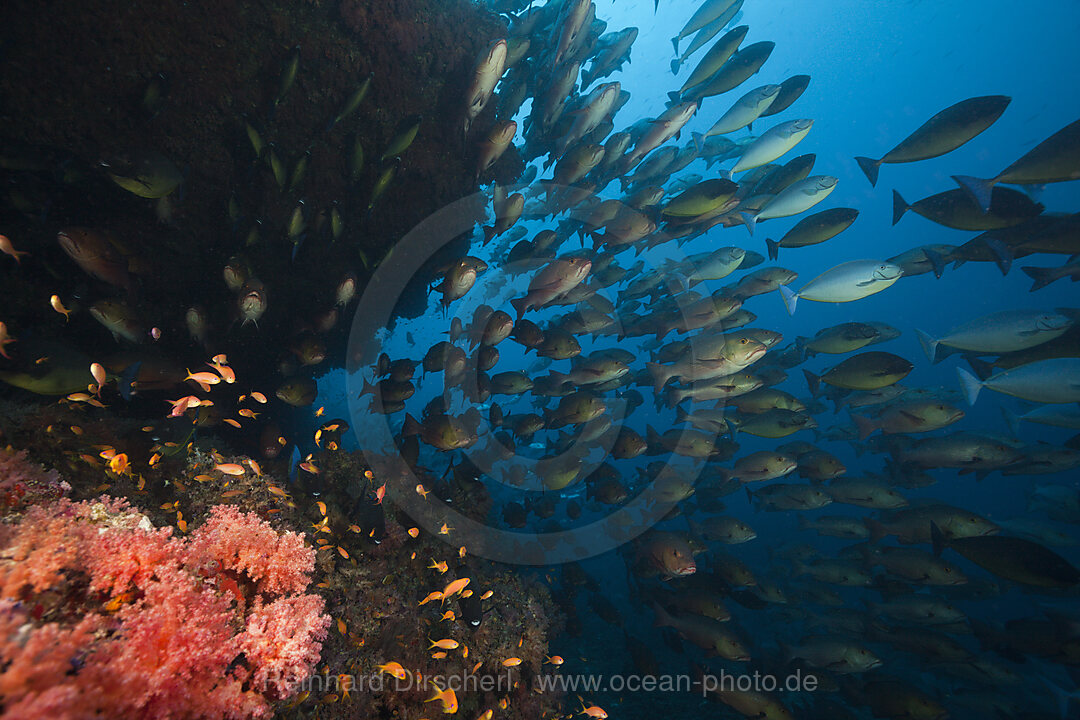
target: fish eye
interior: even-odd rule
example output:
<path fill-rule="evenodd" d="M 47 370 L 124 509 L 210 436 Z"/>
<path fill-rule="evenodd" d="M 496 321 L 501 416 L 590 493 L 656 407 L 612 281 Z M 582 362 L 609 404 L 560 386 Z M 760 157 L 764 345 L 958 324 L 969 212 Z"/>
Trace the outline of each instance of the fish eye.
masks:
<path fill-rule="evenodd" d="M 744 345 L 747 344 L 748 340 L 747 338 L 742 338 L 740 341 L 740 343 Z"/>
<path fill-rule="evenodd" d="M 945 567 L 944 571 L 945 571 L 946 574 L 951 574 L 952 570 L 952 568 L 950 567 Z"/>

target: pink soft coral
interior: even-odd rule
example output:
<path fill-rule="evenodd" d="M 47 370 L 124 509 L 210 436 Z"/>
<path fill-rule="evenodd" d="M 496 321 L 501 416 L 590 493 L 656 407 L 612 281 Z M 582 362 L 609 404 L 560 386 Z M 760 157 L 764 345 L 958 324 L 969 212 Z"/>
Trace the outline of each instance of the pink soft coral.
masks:
<path fill-rule="evenodd" d="M 267 716 L 272 701 L 289 696 L 317 662 L 329 622 L 321 597 L 304 593 L 315 555 L 293 532 L 280 536 L 269 525 L 234 508 L 214 508 L 208 521 L 188 539 L 173 538 L 169 528 L 158 529 L 120 500 L 98 502 L 73 503 L 64 499 L 44 508 L 32 508 L 13 529 L 0 552 L 0 690 L 4 718 L 41 717 L 237 718 Z"/>

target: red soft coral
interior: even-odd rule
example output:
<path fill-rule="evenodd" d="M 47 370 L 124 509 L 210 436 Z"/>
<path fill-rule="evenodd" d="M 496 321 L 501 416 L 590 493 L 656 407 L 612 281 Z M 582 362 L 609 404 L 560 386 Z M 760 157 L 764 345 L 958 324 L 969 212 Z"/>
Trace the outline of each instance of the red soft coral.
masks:
<path fill-rule="evenodd" d="M 272 702 L 289 696 L 317 663 L 330 619 L 319 596 L 304 594 L 315 555 L 300 535 L 278 533 L 254 516 L 219 506 L 191 539 L 174 538 L 122 502 L 103 499 L 98 502 L 72 503 L 66 500 L 31 510 L 12 530 L 0 554 L 0 718 L 47 717 L 61 719 L 106 716 L 152 718 L 238 718 L 267 716 Z"/>

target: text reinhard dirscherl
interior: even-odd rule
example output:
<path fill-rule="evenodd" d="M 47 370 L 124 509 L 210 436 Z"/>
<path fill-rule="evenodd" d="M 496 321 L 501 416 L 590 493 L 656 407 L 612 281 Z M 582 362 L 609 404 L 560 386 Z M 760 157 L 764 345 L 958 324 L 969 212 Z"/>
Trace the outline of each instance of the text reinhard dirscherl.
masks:
<path fill-rule="evenodd" d="M 800 671 L 784 676 L 757 672 L 747 673 L 729 673 L 722 670 L 717 674 L 708 673 L 695 677 L 684 674 L 583 674 L 563 673 L 534 675 L 530 680 L 535 692 L 561 692 L 574 694 L 602 692 L 699 692 L 704 696 L 716 692 L 814 692 L 818 685 L 818 677 Z M 508 668 L 504 674 L 479 674 L 471 673 L 424 675 L 418 671 L 404 670 L 404 676 L 399 678 L 387 673 L 357 674 L 316 674 L 300 680 L 293 678 L 267 678 L 267 684 L 274 684 L 279 680 L 299 691 L 308 691 L 315 694 L 331 692 L 343 693 L 368 692 L 442 691 L 450 689 L 456 693 L 479 692 L 509 693 L 521 679 L 521 672 Z"/>

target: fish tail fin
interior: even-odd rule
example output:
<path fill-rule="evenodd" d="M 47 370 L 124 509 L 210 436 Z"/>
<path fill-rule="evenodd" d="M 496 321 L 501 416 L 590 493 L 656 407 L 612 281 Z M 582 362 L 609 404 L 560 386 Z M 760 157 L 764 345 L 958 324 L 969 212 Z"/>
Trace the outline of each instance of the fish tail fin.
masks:
<path fill-rule="evenodd" d="M 676 58 L 677 59 L 672 60 L 670 64 L 671 71 L 673 75 L 677 75 L 681 66 L 680 59 Z"/>
<path fill-rule="evenodd" d="M 486 245 L 496 234 L 496 229 L 494 225 L 492 226 L 483 226 L 482 228 L 484 236 L 483 245 Z"/>
<path fill-rule="evenodd" d="M 678 405 L 684 398 L 676 387 L 670 387 L 666 389 L 665 404 L 670 408 L 678 407 Z"/>
<path fill-rule="evenodd" d="M 991 376 L 994 372 L 993 367 L 989 362 L 980 359 L 969 355 L 964 357 L 975 375 L 981 380 L 985 380 Z"/>
<path fill-rule="evenodd" d="M 678 46 L 681 38 L 677 36 L 671 39 L 674 50 L 675 55 L 679 57 L 679 51 Z"/>
<path fill-rule="evenodd" d="M 947 544 L 947 541 L 937 523 L 931 521 L 931 536 L 933 552 L 936 557 L 940 557 L 943 550 Z"/>
<path fill-rule="evenodd" d="M 1003 406 L 1002 405 L 1001 410 L 1004 419 L 1009 429 L 1011 435 L 1014 439 L 1018 436 L 1020 423 L 1020 416 L 1014 412 Z"/>
<path fill-rule="evenodd" d="M 916 329 L 915 332 L 920 345 L 927 357 L 931 362 L 935 361 L 936 352 L 938 341 L 934 339 L 926 333 L 920 330 Z"/>
<path fill-rule="evenodd" d="M 877 424 L 870 418 L 859 415 L 851 415 L 858 431 L 860 441 L 863 441 L 878 429 Z"/>
<path fill-rule="evenodd" d="M 793 315 L 795 311 L 798 297 L 798 294 L 793 291 L 787 286 L 782 284 L 778 287 L 786 308 L 789 315 Z"/>
<path fill-rule="evenodd" d="M 420 423 L 410 414 L 406 412 L 405 420 L 403 425 L 401 434 L 404 436 L 416 435 L 420 433 L 421 429 Z"/>
<path fill-rule="evenodd" d="M 757 216 L 753 214 L 745 212 L 739 212 L 751 236 L 753 236 L 757 221 Z"/>
<path fill-rule="evenodd" d="M 855 159 L 859 167 L 866 176 L 872 187 L 876 187 L 881 161 L 872 159 L 867 157 L 856 156 Z"/>
<path fill-rule="evenodd" d="M 804 369 L 803 372 L 807 382 L 808 388 L 813 397 L 818 397 L 820 390 L 820 377 L 808 370 Z"/>
<path fill-rule="evenodd" d="M 702 151 L 704 142 L 707 136 L 700 133 L 695 132 L 691 132 L 691 137 L 697 152 L 699 155 Z"/>
<path fill-rule="evenodd" d="M 676 423 L 684 423 L 688 422 L 689 413 L 685 409 L 681 407 L 675 407 L 676 417 Z"/>
<path fill-rule="evenodd" d="M 992 190 L 995 183 L 994 179 L 981 179 L 970 176 L 954 175 L 952 178 L 972 199 L 982 210 L 985 213 L 989 211 L 992 198 Z"/>
<path fill-rule="evenodd" d="M 985 240 L 986 245 L 990 248 L 994 255 L 996 263 L 1003 276 L 1007 275 L 1011 267 L 1014 256 L 1013 252 L 1005 243 L 995 237 L 990 237 Z"/>
<path fill-rule="evenodd" d="M 946 260 L 942 256 L 940 253 L 930 249 L 925 249 L 924 253 L 932 265 L 935 278 L 940 279 L 945 269 Z"/>
<path fill-rule="evenodd" d="M 969 405 L 974 405 L 980 390 L 983 384 L 981 380 L 962 368 L 957 368 L 957 373 L 964 396 Z"/>
<path fill-rule="evenodd" d="M 660 444 L 661 438 L 659 434 L 651 425 L 646 425 L 646 442 L 651 446 L 655 446 Z"/>
<path fill-rule="evenodd" d="M 765 240 L 768 252 L 768 258 L 771 260 L 778 260 L 778 251 L 780 246 L 780 242 L 767 238 Z"/>
<path fill-rule="evenodd" d="M 646 362 L 646 368 L 653 377 L 654 385 L 654 392 L 660 393 L 671 376 L 662 364 L 655 362 Z"/>
<path fill-rule="evenodd" d="M 668 93 L 669 102 L 666 104 L 670 107 L 680 102 L 681 98 L 681 93 L 677 91 L 673 91 Z"/>
<path fill-rule="evenodd" d="M 893 192 L 893 212 L 892 225 L 896 225 L 907 210 L 910 209 L 910 205 L 905 201 L 898 191 L 894 189 Z"/>
<path fill-rule="evenodd" d="M 1029 266 L 1022 266 L 1021 270 L 1034 280 L 1029 292 L 1035 291 L 1053 282 L 1052 272 L 1052 268 L 1045 268 Z"/>
<path fill-rule="evenodd" d="M 517 320 L 521 319 L 527 309 L 527 297 L 526 297 L 512 299 L 510 302 L 517 314 Z"/>

